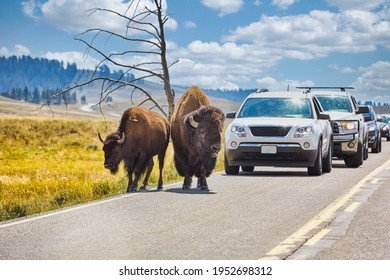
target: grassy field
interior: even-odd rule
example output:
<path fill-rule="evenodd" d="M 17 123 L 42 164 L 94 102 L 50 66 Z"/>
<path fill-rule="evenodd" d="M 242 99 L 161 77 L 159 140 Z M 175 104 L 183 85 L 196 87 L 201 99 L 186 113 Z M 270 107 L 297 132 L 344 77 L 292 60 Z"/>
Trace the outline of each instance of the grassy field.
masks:
<path fill-rule="evenodd" d="M 99 130 L 104 136 L 114 131 L 117 127 L 119 121 L 70 120 L 55 119 L 18 118 L 0 118 L 0 221 L 11 219 L 54 209 L 118 194 L 125 192 L 127 185 L 127 178 L 123 169 L 115 176 L 103 168 L 104 154 L 101 149 L 102 145 L 96 136 Z M 182 179 L 177 175 L 173 162 L 173 150 L 170 144 L 166 155 L 164 173 L 164 183 Z M 155 158 L 155 166 L 149 181 L 149 186 L 156 186 L 158 178 L 158 165 Z M 221 152 L 217 169 L 223 168 Z"/>

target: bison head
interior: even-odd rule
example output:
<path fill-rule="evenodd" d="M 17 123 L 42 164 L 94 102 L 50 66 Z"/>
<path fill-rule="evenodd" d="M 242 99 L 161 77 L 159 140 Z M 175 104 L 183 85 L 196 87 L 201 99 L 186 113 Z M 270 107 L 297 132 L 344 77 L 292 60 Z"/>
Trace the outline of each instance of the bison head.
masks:
<path fill-rule="evenodd" d="M 187 140 L 191 147 L 190 162 L 193 167 L 200 158 L 206 170 L 213 170 L 215 166 L 216 160 L 218 153 L 221 149 L 221 137 L 223 125 L 225 117 L 221 110 L 212 106 L 204 107 L 206 106 L 202 106 L 197 110 L 185 116 L 184 121 L 186 128 Z"/>
<path fill-rule="evenodd" d="M 105 140 L 103 140 L 99 132 L 98 135 L 99 139 L 103 144 L 103 149 L 105 156 L 104 167 L 110 170 L 112 174 L 116 174 L 118 170 L 119 163 L 120 163 L 122 159 L 122 155 L 121 146 L 124 142 L 125 140 L 125 136 L 124 131 L 121 136 L 120 134 L 116 132 L 107 136 Z"/>

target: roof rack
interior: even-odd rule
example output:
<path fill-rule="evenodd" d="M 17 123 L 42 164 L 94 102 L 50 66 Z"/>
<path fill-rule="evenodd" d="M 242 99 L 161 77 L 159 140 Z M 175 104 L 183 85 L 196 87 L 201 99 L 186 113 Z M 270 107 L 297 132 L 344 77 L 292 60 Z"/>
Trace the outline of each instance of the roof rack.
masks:
<path fill-rule="evenodd" d="M 267 89 L 258 89 L 256 92 L 258 93 L 269 92 L 269 90 Z"/>
<path fill-rule="evenodd" d="M 340 86 L 342 87 L 295 87 L 298 89 L 307 89 L 308 93 L 309 92 L 313 89 L 339 89 L 343 92 L 345 92 L 346 89 L 354 89 L 354 87 L 344 87 Z"/>

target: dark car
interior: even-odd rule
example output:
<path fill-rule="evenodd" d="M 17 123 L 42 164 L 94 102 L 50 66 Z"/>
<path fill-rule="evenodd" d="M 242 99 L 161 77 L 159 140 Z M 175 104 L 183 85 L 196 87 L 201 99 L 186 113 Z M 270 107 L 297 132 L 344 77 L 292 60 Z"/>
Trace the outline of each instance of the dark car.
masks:
<path fill-rule="evenodd" d="M 375 112 L 371 105 L 362 105 L 358 107 L 367 107 L 369 111 L 368 113 L 364 113 L 364 119 L 368 132 L 369 143 L 369 147 L 373 153 L 377 153 L 381 152 L 382 145 L 381 140 L 381 130 L 379 122 L 377 121 L 377 117 Z"/>
<path fill-rule="evenodd" d="M 390 141 L 390 118 L 386 116 L 381 116 L 377 118 L 380 126 L 381 133 L 381 137 L 384 137 L 388 140 L 386 141 Z"/>

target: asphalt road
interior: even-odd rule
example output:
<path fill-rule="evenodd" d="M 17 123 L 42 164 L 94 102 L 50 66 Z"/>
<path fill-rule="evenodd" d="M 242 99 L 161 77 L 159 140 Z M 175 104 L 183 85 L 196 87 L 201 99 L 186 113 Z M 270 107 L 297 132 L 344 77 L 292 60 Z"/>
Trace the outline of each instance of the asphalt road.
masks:
<path fill-rule="evenodd" d="M 361 232 L 374 235 L 378 233 L 372 228 L 369 233 L 360 227 L 366 228 L 371 216 L 389 217 L 390 207 L 381 207 L 377 203 L 385 203 L 382 197 L 388 197 L 390 167 L 384 165 L 390 159 L 390 142 L 384 142 L 382 154 L 369 154 L 369 158 L 360 168 L 346 168 L 342 161 L 335 160 L 332 172 L 318 177 L 308 176 L 305 168 L 287 168 L 257 167 L 254 173 L 241 173 L 236 176 L 227 176 L 222 172 L 214 174 L 208 180 L 211 191 L 207 193 L 197 190 L 181 191 L 181 182 L 165 186 L 165 191 L 150 190 L 133 194 L 128 194 L 0 224 L 0 259 L 134 259 L 149 260 L 208 259 L 213 260 L 274 258 L 337 259 L 349 256 L 342 245 L 348 241 L 348 246 L 358 247 L 350 233 Z M 374 239 L 380 244 L 372 245 L 374 250 L 388 250 L 388 237 Z M 361 258 L 383 258 L 387 255 L 365 255 L 366 246 L 361 246 Z M 332 226 L 338 229 L 338 238 L 326 236 Z M 357 196 L 360 204 L 354 208 L 350 205 Z M 294 249 L 284 245 L 288 240 L 293 240 Z M 318 217 L 326 217 L 321 223 L 317 223 Z M 371 185 L 370 191 L 365 191 L 367 183 Z M 354 222 L 358 217 L 363 224 Z M 314 243 L 318 246 L 307 246 Z"/>

